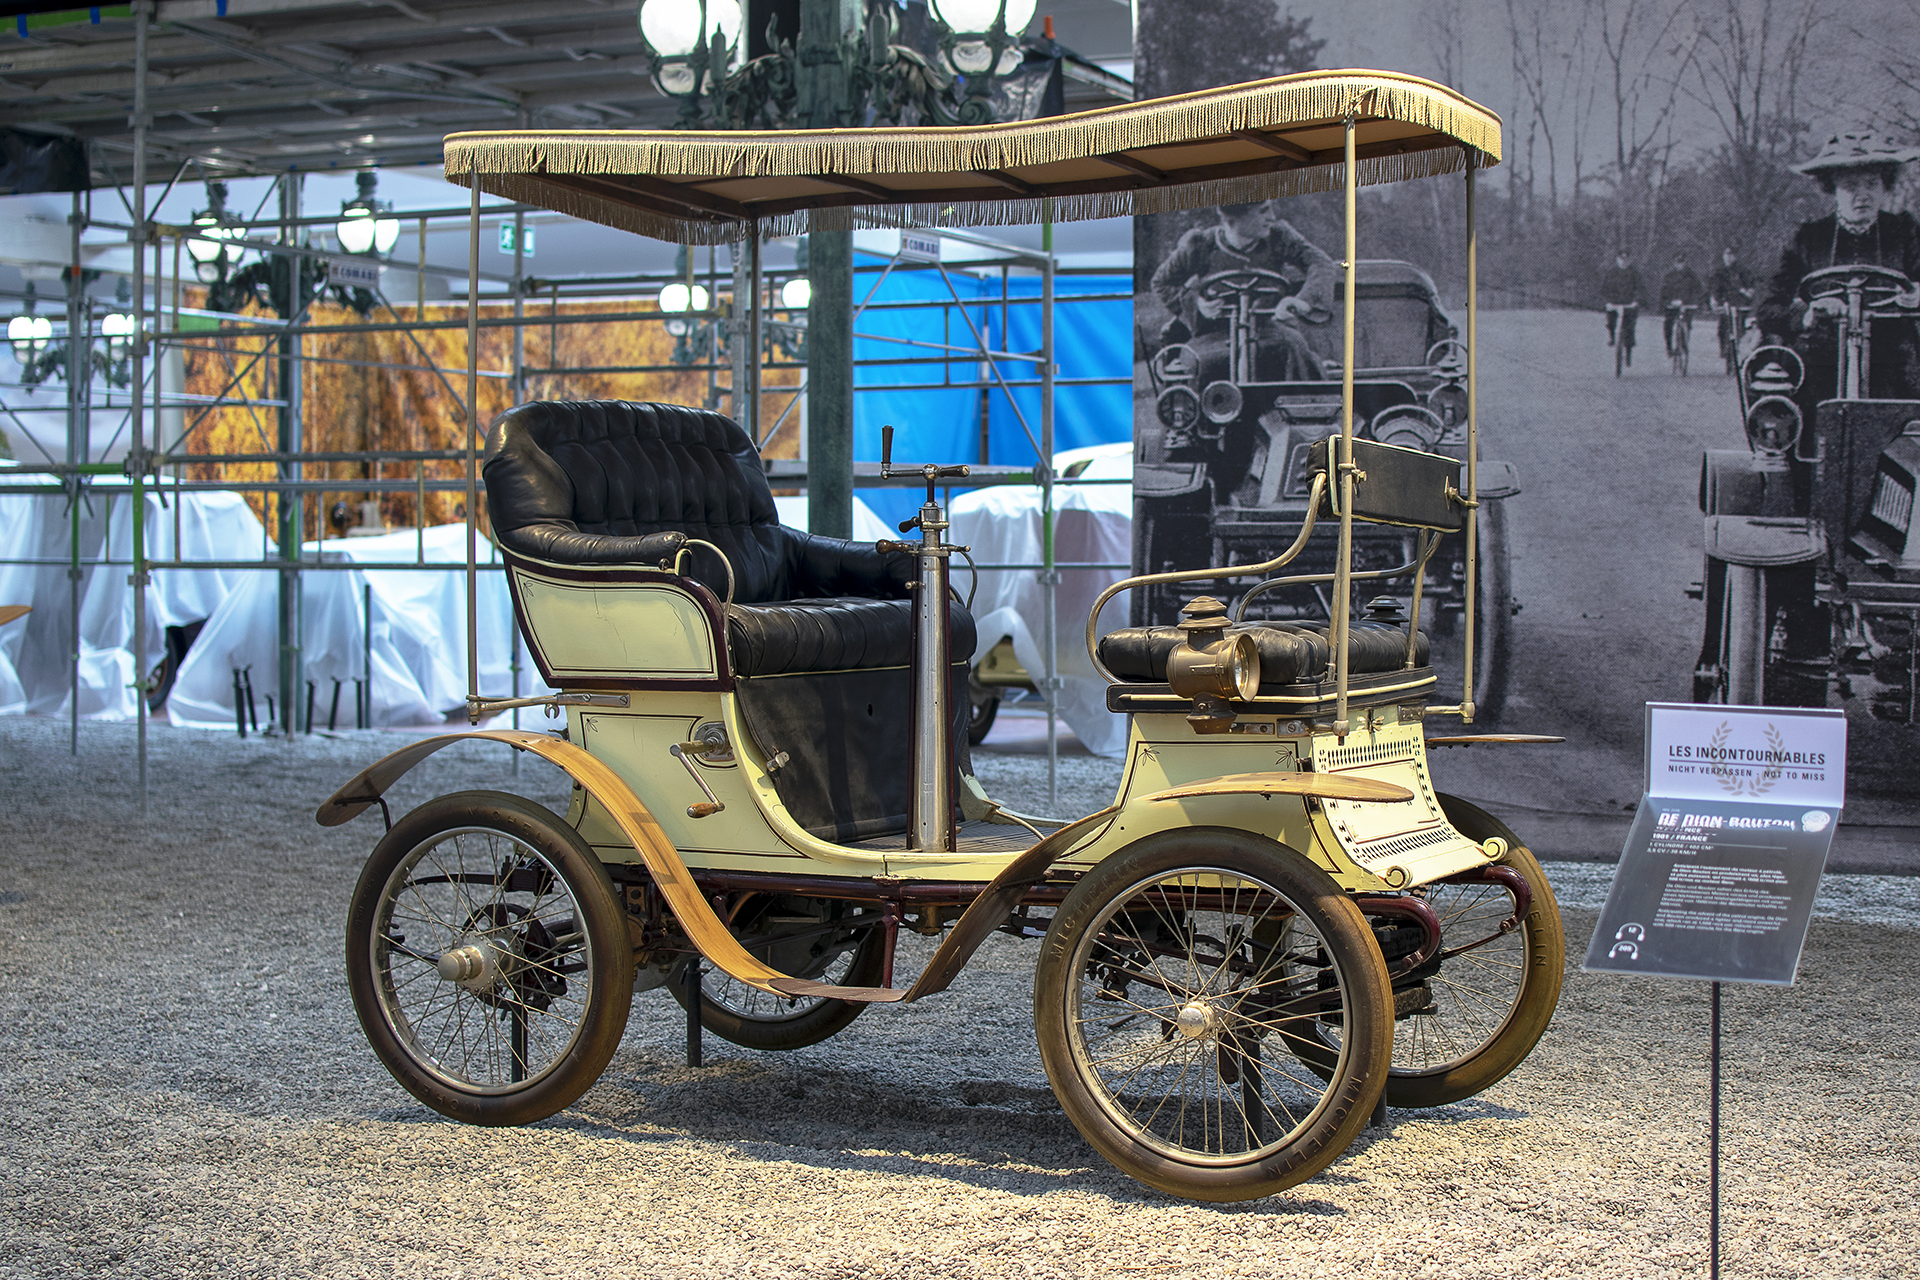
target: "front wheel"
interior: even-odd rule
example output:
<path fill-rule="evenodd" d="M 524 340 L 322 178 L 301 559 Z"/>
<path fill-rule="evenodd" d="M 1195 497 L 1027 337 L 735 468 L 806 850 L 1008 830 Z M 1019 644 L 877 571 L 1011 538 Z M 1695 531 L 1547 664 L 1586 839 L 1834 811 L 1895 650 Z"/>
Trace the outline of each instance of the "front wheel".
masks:
<path fill-rule="evenodd" d="M 436 1112 L 467 1123 L 494 1126 L 525 1124 L 550 1116 L 570 1104 L 597 1080 L 619 1044 L 628 1016 L 635 973 L 625 914 L 605 869 L 575 832 L 542 807 L 500 792 L 465 792 L 431 800 L 400 819 L 377 845 L 353 891 L 347 927 L 347 972 L 356 1014 L 373 1049 L 401 1085 Z"/>
<path fill-rule="evenodd" d="M 1036 976 L 1035 1015 L 1038 1044 L 1047 1075 L 1067 1115 L 1090 1144 L 1127 1175 L 1170 1194 L 1219 1203 L 1278 1193 L 1320 1172 L 1352 1144 L 1380 1098 L 1392 1052 L 1392 998 L 1381 954 L 1358 908 L 1325 873 L 1277 842 L 1232 829 L 1191 828 L 1150 835 L 1105 860 L 1067 895 L 1048 930 Z M 1339 1044 L 1324 1080 L 1301 1059 L 1320 1048 L 1327 1027 L 1339 1027 Z"/>

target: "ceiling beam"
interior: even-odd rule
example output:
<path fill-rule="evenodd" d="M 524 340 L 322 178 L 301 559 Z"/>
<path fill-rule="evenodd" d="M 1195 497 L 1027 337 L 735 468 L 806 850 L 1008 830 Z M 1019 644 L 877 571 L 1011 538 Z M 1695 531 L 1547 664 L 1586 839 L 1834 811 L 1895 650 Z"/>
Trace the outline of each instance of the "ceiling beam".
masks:
<path fill-rule="evenodd" d="M 606 3 L 590 3 L 585 0 L 541 0 L 537 3 L 515 2 L 432 8 L 417 5 L 434 18 L 426 25 L 397 13 L 310 21 L 245 21 L 254 15 L 230 12 L 226 22 L 231 25 L 244 25 L 256 36 L 282 45 L 312 42 L 356 44 L 390 37 L 426 43 L 456 32 L 466 34 L 492 26 L 509 27 L 577 21 L 605 22 L 611 16 L 637 13 L 638 0 L 610 0 Z"/>
<path fill-rule="evenodd" d="M 9 75 L 113 67 L 133 68 L 135 44 L 130 40 L 100 40 L 81 43 L 36 46 L 24 46 L 13 40 L 0 47 L 0 75 Z M 197 44 L 183 35 L 167 35 L 156 32 L 149 40 L 149 63 L 190 55 L 198 50 Z"/>
<path fill-rule="evenodd" d="M 356 65 L 346 58 L 318 58 L 285 52 L 253 38 L 217 28 L 228 24 L 199 24 L 182 28 L 197 38 L 262 64 L 307 75 L 323 83 L 350 88 L 383 88 L 389 93 L 426 98 L 473 102 L 484 95 L 413 82 L 394 83 L 401 78 Z M 367 86 L 356 82 L 356 77 L 378 76 L 390 83 L 380 86 Z"/>

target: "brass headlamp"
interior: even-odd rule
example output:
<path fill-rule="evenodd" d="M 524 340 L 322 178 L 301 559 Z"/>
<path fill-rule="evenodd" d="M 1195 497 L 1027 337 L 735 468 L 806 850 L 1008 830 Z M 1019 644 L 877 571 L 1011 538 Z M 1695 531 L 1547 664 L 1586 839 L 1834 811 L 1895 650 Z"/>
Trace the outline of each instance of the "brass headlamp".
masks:
<path fill-rule="evenodd" d="M 1259 652 L 1252 636 L 1244 632 L 1230 635 L 1226 604 L 1214 598 L 1201 595 L 1182 608 L 1184 640 L 1168 654 L 1166 671 L 1169 688 L 1178 696 L 1192 700 L 1195 706 L 1188 719 L 1197 733 L 1226 733 L 1238 715 L 1227 705 L 1230 701 L 1249 702 L 1257 695 L 1261 679 Z"/>

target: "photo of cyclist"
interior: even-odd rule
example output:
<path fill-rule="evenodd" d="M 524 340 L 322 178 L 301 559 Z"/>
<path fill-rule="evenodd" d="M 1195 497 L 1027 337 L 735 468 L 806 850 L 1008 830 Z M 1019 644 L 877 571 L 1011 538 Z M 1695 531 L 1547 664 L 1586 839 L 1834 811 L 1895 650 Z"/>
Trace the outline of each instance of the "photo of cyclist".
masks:
<path fill-rule="evenodd" d="M 1735 374 L 1737 366 L 1737 349 L 1741 332 L 1753 306 L 1755 293 L 1755 283 L 1751 272 L 1739 260 L 1735 249 L 1730 246 L 1723 248 L 1720 263 L 1708 277 L 1709 304 L 1717 315 L 1717 336 L 1727 374 Z"/>
<path fill-rule="evenodd" d="M 1706 295 L 1706 290 L 1699 277 L 1688 265 L 1685 253 L 1676 253 L 1671 268 L 1662 279 L 1659 301 L 1663 317 L 1663 339 L 1668 357 L 1674 356 L 1676 327 L 1690 322 L 1690 312 L 1701 305 Z"/>
<path fill-rule="evenodd" d="M 1644 288 L 1638 271 L 1632 266 L 1630 256 L 1624 249 L 1616 254 L 1614 266 L 1604 275 L 1601 286 L 1601 300 L 1606 309 L 1608 346 L 1614 346 L 1617 340 L 1624 344 L 1625 362 L 1631 365 L 1631 351 L 1634 344 L 1638 310 L 1644 295 Z"/>

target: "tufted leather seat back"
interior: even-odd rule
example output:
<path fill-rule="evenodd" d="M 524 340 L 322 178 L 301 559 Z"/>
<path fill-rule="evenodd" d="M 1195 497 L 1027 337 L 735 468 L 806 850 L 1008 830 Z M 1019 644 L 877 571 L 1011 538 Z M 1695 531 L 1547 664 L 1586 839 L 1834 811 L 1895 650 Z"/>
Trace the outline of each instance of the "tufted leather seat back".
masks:
<path fill-rule="evenodd" d="M 673 550 L 659 535 L 678 533 L 718 545 L 734 567 L 736 601 L 746 604 L 823 596 L 902 596 L 911 565 L 902 557 L 881 557 L 873 548 L 781 527 L 759 455 L 746 432 L 725 415 L 708 410 L 653 402 L 530 402 L 502 413 L 489 432 L 484 470 L 494 534 L 508 550 L 565 564 L 656 561 Z M 725 573 L 709 555 L 696 552 L 691 571 L 719 594 L 726 590 Z"/>

